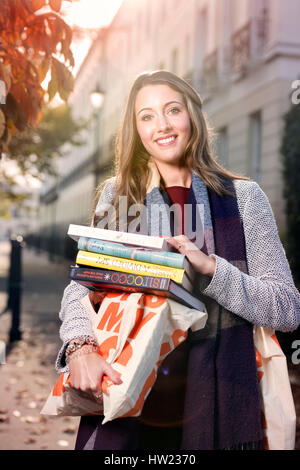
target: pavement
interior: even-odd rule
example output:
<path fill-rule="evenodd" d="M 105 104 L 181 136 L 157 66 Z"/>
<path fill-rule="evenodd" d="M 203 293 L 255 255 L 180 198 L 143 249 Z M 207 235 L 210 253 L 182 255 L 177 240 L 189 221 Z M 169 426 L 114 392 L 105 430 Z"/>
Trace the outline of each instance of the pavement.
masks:
<path fill-rule="evenodd" d="M 67 275 L 70 262 L 65 260 L 49 260 L 48 255 L 25 247 L 23 251 L 23 287 L 21 324 L 22 334 L 22 340 L 14 342 L 10 348 L 8 342 L 11 325 L 11 313 L 6 313 L 0 317 L 0 364 L 4 362 L 0 367 L 0 450 L 74 450 L 75 443 L 80 417 L 58 417 L 39 415 L 41 410 L 53 386 L 59 377 L 54 367 L 56 357 L 61 344 L 59 336 L 60 321 L 58 317 L 63 290 L 69 281 Z M 10 254 L 10 243 L 0 240 L 0 313 L 5 308 L 7 300 L 7 276 L 9 268 Z M 296 450 L 300 450 L 300 364 L 296 365 L 288 362 L 290 380 L 297 414 L 297 427 Z"/>
<path fill-rule="evenodd" d="M 65 260 L 55 261 L 50 261 L 44 253 L 39 254 L 33 249 L 23 248 L 23 283 L 22 310 L 20 326 L 22 333 L 22 340 L 14 342 L 10 349 L 8 341 L 11 324 L 11 313 L 5 313 L 0 319 L 0 373 L 0 450 L 74 450 L 75 443 L 80 417 L 56 417 L 40 415 L 40 411 L 59 376 L 54 367 L 56 356 L 61 344 L 59 336 L 60 321 L 58 316 L 63 290 L 68 283 L 67 273 L 70 262 Z M 6 242 L 0 242 L 0 312 L 4 310 L 7 300 L 6 290 L 10 256 L 10 244 Z"/>

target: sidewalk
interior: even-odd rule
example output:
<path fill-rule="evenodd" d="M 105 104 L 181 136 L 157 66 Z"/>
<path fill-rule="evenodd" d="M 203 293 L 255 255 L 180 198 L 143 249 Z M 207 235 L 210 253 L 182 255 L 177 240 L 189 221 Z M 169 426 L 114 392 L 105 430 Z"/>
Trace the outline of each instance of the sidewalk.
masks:
<path fill-rule="evenodd" d="M 40 449 L 57 450 L 74 450 L 75 441 L 80 417 L 51 417 L 39 414 L 51 389 L 59 377 L 54 368 L 55 359 L 61 344 L 59 337 L 60 322 L 58 316 L 63 290 L 68 283 L 67 273 L 70 261 L 50 262 L 45 253 L 37 254 L 34 250 L 25 248 L 23 252 L 23 274 L 24 286 L 23 290 L 21 326 L 23 333 L 22 341 L 18 342 L 6 358 L 6 364 L 0 365 L 0 450 L 36 450 Z M 6 279 L 9 263 L 10 245 L 6 242 L 0 242 L 0 313 L 6 305 Z M 289 364 L 290 379 L 297 413 L 297 429 L 296 450 L 300 450 L 300 365 Z M 0 317 L 0 340 L 7 342 L 12 316 L 8 313 Z"/>
<path fill-rule="evenodd" d="M 59 331 L 60 323 L 58 315 L 63 290 L 68 282 L 67 273 L 70 262 L 50 262 L 44 253 L 38 254 L 33 250 L 24 248 L 23 253 L 23 278 L 24 282 L 22 302 L 21 328 L 23 332 L 22 338 L 6 357 L 6 363 L 0 366 L 0 450 L 35 450 L 39 449 L 58 450 L 74 450 L 75 441 L 80 417 L 51 417 L 39 414 L 52 387 L 56 382 L 59 376 L 54 368 L 55 359 L 60 346 Z M 6 290 L 6 277 L 9 264 L 10 244 L 6 242 L 0 242 L 0 312 L 5 308 L 7 299 Z M 10 328 L 11 316 L 9 312 L 0 317 L 0 339 L 6 343 Z"/>

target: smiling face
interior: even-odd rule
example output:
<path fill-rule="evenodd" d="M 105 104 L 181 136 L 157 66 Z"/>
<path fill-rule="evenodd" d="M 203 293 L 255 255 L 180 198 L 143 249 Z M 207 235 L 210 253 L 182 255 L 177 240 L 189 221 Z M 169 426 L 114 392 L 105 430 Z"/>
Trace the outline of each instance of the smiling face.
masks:
<path fill-rule="evenodd" d="M 136 96 L 135 107 L 136 124 L 138 133 L 145 148 L 152 157 L 158 166 L 163 165 L 172 165 L 178 166 L 187 146 L 191 133 L 190 117 L 182 96 L 181 94 L 163 83 L 162 84 L 147 85 L 140 89 Z"/>

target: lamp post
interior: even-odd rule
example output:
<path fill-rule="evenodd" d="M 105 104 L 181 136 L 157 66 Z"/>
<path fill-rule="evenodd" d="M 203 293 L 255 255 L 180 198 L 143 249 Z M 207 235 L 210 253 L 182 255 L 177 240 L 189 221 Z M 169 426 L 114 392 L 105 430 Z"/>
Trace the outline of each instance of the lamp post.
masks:
<path fill-rule="evenodd" d="M 104 97 L 104 91 L 100 87 L 98 83 L 96 87 L 90 94 L 90 98 L 92 106 L 94 110 L 95 123 L 94 136 L 95 143 L 94 144 L 94 167 L 95 181 L 95 185 L 97 188 L 98 180 L 99 153 L 100 155 L 99 148 L 100 133 L 101 125 L 101 109 L 103 105 Z"/>

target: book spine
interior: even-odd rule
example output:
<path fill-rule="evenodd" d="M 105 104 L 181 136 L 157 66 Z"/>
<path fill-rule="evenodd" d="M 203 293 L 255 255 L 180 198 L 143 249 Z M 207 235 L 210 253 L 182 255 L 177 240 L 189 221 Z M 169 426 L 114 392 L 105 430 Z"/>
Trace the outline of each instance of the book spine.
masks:
<path fill-rule="evenodd" d="M 70 271 L 70 278 L 77 281 L 84 281 L 94 283 L 99 283 L 109 285 L 114 285 L 115 287 L 126 286 L 130 286 L 136 288 L 145 288 L 161 290 L 169 290 L 170 283 L 170 279 L 150 276 L 144 276 L 137 274 L 132 274 L 111 270 L 94 270 L 82 268 L 77 269 L 71 268 Z"/>
<path fill-rule="evenodd" d="M 146 275 L 169 278 L 176 282 L 181 283 L 184 275 L 184 269 L 169 267 L 155 264 L 120 258 L 112 256 L 84 251 L 80 250 L 77 255 L 76 263 L 91 266 L 112 270 L 116 270 L 124 272 Z"/>
<path fill-rule="evenodd" d="M 170 252 L 158 252 L 136 248 L 128 247 L 124 245 L 116 243 L 103 241 L 98 239 L 80 237 L 78 241 L 78 249 L 98 253 L 135 260 L 183 269 L 185 256 L 184 255 Z"/>

